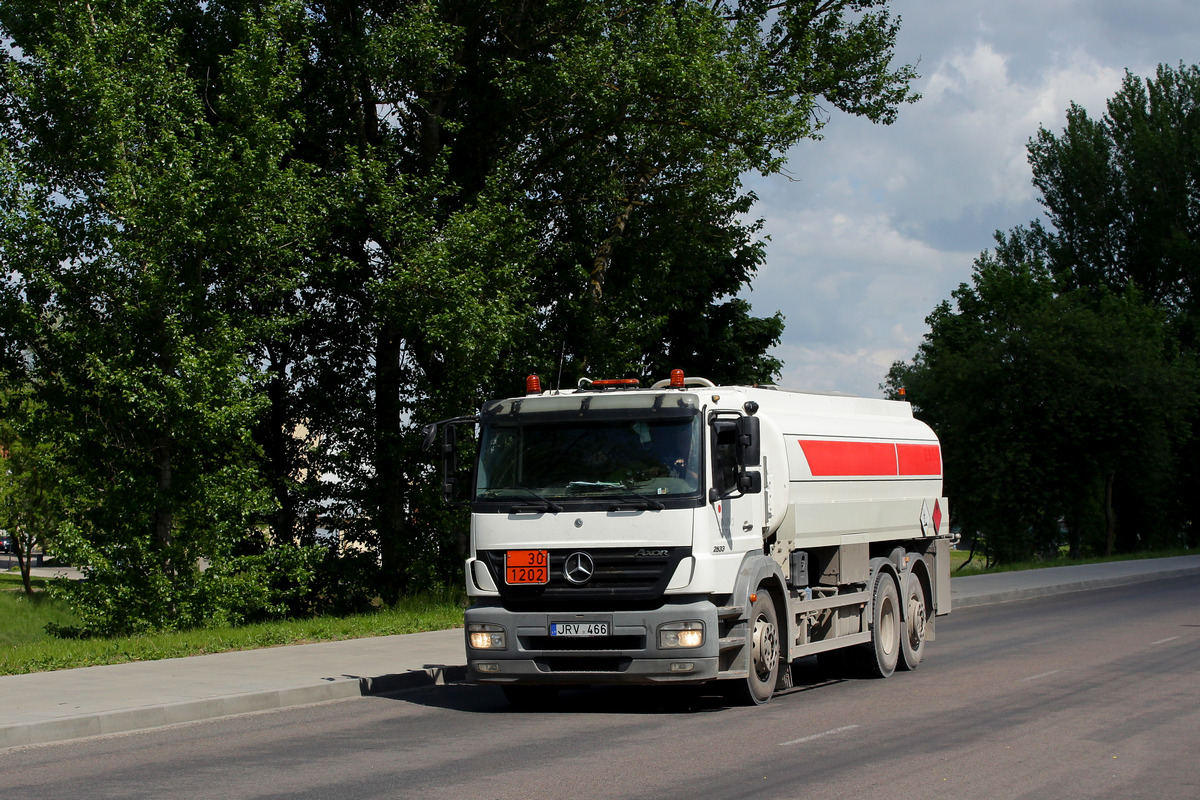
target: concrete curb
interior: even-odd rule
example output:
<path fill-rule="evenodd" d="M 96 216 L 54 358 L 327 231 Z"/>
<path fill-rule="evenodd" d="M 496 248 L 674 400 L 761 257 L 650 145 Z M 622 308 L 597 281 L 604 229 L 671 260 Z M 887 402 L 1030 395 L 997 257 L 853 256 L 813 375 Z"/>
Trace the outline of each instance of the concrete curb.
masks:
<path fill-rule="evenodd" d="M 248 713 L 275 710 L 355 697 L 381 695 L 465 680 L 466 665 L 429 665 L 423 669 L 378 676 L 329 679 L 317 684 L 276 690 L 256 691 L 202 699 L 63 717 L 37 721 L 0 725 L 0 749 L 64 741 L 89 737 L 151 729 Z"/>
<path fill-rule="evenodd" d="M 1161 572 L 1105 577 L 1051 585 L 1015 588 L 959 597 L 952 596 L 951 611 L 985 605 L 1063 594 L 1114 587 L 1158 580 L 1164 580 L 1200 574 L 1200 567 L 1187 567 Z"/>

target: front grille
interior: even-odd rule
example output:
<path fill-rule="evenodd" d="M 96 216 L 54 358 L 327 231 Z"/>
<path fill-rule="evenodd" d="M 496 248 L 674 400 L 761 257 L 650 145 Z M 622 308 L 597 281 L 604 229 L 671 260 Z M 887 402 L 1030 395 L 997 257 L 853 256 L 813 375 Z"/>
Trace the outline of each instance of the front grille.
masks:
<path fill-rule="evenodd" d="M 632 662 L 632 658 L 624 657 L 547 657 L 535 659 L 535 664 L 541 672 L 579 672 L 602 673 L 618 673 L 626 671 Z"/>
<path fill-rule="evenodd" d="M 616 635 L 603 637 L 521 636 L 522 649 L 529 651 L 584 651 L 588 652 L 605 651 L 644 650 L 646 637 L 638 635 Z"/>
<path fill-rule="evenodd" d="M 498 587 L 504 606 L 514 610 L 572 609 L 585 611 L 591 608 L 618 609 L 645 607 L 658 601 L 682 559 L 691 555 L 691 547 L 653 548 L 653 555 L 648 555 L 645 548 L 583 548 L 549 550 L 549 583 L 537 586 L 509 586 L 504 581 L 505 550 L 479 551 L 479 557 L 487 566 Z M 571 554 L 581 550 L 592 557 L 595 569 L 591 579 L 583 585 L 575 585 L 566 580 L 563 569 L 565 561 Z"/>

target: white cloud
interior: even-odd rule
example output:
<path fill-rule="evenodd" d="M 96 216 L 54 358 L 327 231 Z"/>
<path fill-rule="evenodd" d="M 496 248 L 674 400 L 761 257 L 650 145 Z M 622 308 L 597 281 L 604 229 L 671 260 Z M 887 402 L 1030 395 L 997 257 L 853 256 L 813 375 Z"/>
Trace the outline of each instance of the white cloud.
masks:
<path fill-rule="evenodd" d="M 1063 124 L 1065 110 L 1071 99 L 1102 110 L 1104 100 L 1118 88 L 1123 72 L 1076 52 L 1049 66 L 1031 84 L 1015 80 L 1008 65 L 1017 56 L 1002 54 L 986 41 L 975 41 L 968 47 L 951 50 L 918 86 L 924 99 L 903 111 L 900 121 L 889 129 L 856 124 L 850 144 L 857 156 L 849 155 L 845 146 L 835 145 L 831 168 L 850 171 L 864 184 L 873 183 L 885 194 L 881 201 L 896 212 L 898 224 L 922 226 L 941 221 L 955 221 L 969 217 L 974 210 L 1034 211 L 1036 198 L 1026 157 L 1026 144 L 1042 124 L 1055 130 Z"/>
<path fill-rule="evenodd" d="M 854 217 L 831 210 L 781 209 L 781 216 L 768 217 L 768 227 L 779 231 L 772 243 L 773 256 L 761 272 L 750 297 L 761 310 L 778 303 L 788 319 L 785 337 L 776 354 L 785 361 L 783 385 L 875 395 L 877 385 L 893 360 L 910 357 L 924 332 L 924 317 L 961 280 L 960 265 L 971 261 L 970 253 L 939 251 L 897 230 L 886 215 Z"/>
<path fill-rule="evenodd" d="M 959 178 L 948 186 L 948 194 L 975 203 L 999 202 L 1016 206 L 1033 198 L 1025 145 L 1041 125 L 1056 128 L 1062 124 L 1066 107 L 1072 99 L 1088 107 L 1103 109 L 1103 101 L 1118 88 L 1124 71 L 1105 66 L 1081 52 L 1071 53 L 1063 64 L 1052 65 L 1032 84 L 1014 81 L 1007 66 L 1014 56 L 1000 54 L 988 43 L 979 41 L 969 50 L 953 51 L 931 76 L 924 91 L 926 99 L 913 112 L 915 124 L 927 127 L 932 133 L 926 140 L 924 168 L 938 162 L 946 169 L 941 173 Z"/>
<path fill-rule="evenodd" d="M 767 261 L 748 296 L 759 315 L 781 310 L 788 319 L 784 337 L 775 354 L 785 360 L 784 385 L 874 395 L 892 361 L 911 358 L 925 331 L 924 319 L 959 283 L 969 279 L 973 258 L 992 245 L 991 232 L 1025 224 L 1041 214 L 1024 148 L 1039 126 L 1060 130 L 1070 101 L 1078 102 L 1098 117 L 1130 65 L 1119 29 L 1127 11 L 1095 2 L 1038 3 L 1025 0 L 1009 5 L 960 0 L 896 1 L 896 9 L 903 14 L 901 60 L 920 61 L 922 101 L 903 109 L 895 126 L 875 126 L 857 118 L 837 117 L 827 126 L 824 141 L 804 143 L 790 155 L 791 181 L 781 176 L 751 182 L 761 201 L 753 214 L 763 217 L 770 240 Z M 1178 46 L 1178 30 L 1165 29 L 1161 36 Z M 1154 38 L 1144 27 L 1137 34 L 1143 42 Z M 1200 30 L 1187 40 L 1200 48 Z"/>

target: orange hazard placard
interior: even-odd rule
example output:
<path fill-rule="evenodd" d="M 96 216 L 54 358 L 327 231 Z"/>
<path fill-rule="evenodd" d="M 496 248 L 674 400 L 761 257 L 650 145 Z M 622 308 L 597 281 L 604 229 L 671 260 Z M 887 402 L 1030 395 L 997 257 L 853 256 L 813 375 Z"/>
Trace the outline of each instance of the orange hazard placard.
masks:
<path fill-rule="evenodd" d="M 547 550 L 510 550 L 506 552 L 505 569 L 505 582 L 510 585 L 525 584 L 548 584 L 549 563 Z"/>

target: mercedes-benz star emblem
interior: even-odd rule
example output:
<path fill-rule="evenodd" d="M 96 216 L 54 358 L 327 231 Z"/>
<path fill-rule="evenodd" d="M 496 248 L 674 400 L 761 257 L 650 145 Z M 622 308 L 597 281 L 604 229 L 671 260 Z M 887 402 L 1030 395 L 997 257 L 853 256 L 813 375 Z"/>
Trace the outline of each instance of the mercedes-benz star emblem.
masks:
<path fill-rule="evenodd" d="M 565 578 L 572 584 L 579 585 L 587 583 L 594 573 L 594 564 L 590 555 L 585 552 L 575 552 L 568 556 L 565 561 L 563 570 Z"/>

